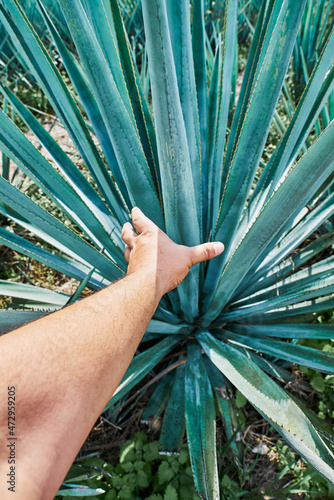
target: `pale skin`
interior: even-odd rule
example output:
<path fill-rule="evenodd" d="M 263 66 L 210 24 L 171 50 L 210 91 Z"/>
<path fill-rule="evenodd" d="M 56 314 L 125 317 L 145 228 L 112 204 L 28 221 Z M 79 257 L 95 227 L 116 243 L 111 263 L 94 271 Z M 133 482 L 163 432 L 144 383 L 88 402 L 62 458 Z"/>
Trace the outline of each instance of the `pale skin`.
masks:
<path fill-rule="evenodd" d="M 44 500 L 53 499 L 73 461 L 95 422 L 118 386 L 163 295 L 180 284 L 187 274 L 191 266 L 214 257 L 224 250 L 223 243 L 207 243 L 194 247 L 177 245 L 138 209 L 134 208 L 132 212 L 133 226 L 127 222 L 122 229 L 122 238 L 126 245 L 124 254 L 128 263 L 127 276 L 99 292 L 70 306 L 17 329 L 0 338 L 1 359 L 0 370 L 1 391 L 0 398 L 0 499 L 5 500 L 15 498 L 29 500 Z M 9 466 L 7 393 L 10 386 L 15 386 L 16 396 L 16 478 L 15 493 L 8 490 L 7 477 Z"/>

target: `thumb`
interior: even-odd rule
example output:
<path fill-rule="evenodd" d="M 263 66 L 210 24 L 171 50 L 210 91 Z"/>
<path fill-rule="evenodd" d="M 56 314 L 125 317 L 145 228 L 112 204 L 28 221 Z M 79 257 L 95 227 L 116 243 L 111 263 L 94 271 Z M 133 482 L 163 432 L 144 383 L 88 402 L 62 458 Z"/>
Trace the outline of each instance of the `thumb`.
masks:
<path fill-rule="evenodd" d="M 132 221 L 133 225 L 138 232 L 140 233 L 147 229 L 151 228 L 151 229 L 156 227 L 154 223 L 147 217 L 143 214 L 143 213 L 138 207 L 134 207 L 131 212 Z"/>
<path fill-rule="evenodd" d="M 224 249 L 223 243 L 219 242 L 214 242 L 210 243 L 206 243 L 196 246 L 190 248 L 190 257 L 192 266 L 200 262 L 211 259 L 222 253 Z"/>

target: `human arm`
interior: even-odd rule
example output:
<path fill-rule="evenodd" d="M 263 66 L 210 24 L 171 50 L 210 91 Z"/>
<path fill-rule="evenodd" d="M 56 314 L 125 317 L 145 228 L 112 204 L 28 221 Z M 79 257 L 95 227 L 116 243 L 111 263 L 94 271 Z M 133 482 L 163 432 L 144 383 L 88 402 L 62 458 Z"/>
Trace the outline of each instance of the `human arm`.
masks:
<path fill-rule="evenodd" d="M 118 386 L 163 295 L 178 285 L 184 278 L 192 265 L 216 255 L 213 242 L 191 248 L 175 244 L 135 207 L 132 212 L 133 223 L 139 236 L 128 222 L 123 228 L 122 237 L 126 244 L 125 257 L 129 263 L 126 277 L 101 291 L 66 308 L 20 328 L 0 338 L 1 363 L 0 368 L 1 393 L 0 408 L 0 498 L 5 500 L 14 496 L 7 490 L 6 476 L 8 472 L 7 423 L 7 387 L 15 386 L 17 399 L 16 411 L 17 459 L 17 498 L 36 500 L 52 499 L 94 423 Z M 217 244 L 218 254 L 223 250 L 222 244 Z"/>

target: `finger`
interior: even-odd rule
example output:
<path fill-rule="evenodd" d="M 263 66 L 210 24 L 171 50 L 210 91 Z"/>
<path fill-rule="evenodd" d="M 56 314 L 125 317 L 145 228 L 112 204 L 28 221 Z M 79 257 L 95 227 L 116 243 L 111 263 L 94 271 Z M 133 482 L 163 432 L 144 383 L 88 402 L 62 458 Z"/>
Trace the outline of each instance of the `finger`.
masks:
<path fill-rule="evenodd" d="M 206 243 L 196 246 L 190 248 L 191 266 L 201 262 L 211 259 L 222 253 L 224 249 L 223 243 L 219 242 L 215 242 L 211 243 Z"/>
<path fill-rule="evenodd" d="M 125 259 L 129 264 L 131 250 L 129 246 L 127 244 L 125 247 L 124 254 Z"/>
<path fill-rule="evenodd" d="M 143 214 L 143 213 L 138 207 L 134 207 L 131 213 L 133 225 L 138 232 L 141 233 L 145 230 L 154 229 L 156 229 L 156 225 L 147 217 Z"/>
<path fill-rule="evenodd" d="M 132 247 L 133 243 L 134 243 L 134 239 L 138 236 L 135 232 L 132 226 L 129 222 L 128 222 L 123 225 L 121 236 L 124 243 L 130 247 Z"/>

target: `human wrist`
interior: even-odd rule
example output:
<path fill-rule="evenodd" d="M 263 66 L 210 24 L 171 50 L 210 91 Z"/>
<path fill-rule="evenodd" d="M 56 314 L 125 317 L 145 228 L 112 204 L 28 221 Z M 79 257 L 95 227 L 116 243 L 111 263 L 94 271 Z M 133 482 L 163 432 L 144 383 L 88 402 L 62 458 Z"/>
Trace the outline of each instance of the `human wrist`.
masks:
<path fill-rule="evenodd" d="M 132 271 L 128 269 L 128 273 L 127 276 L 132 278 L 140 283 L 140 287 L 141 291 L 145 291 L 147 298 L 151 295 L 152 299 L 156 300 L 156 307 L 164 294 L 168 291 L 163 284 L 163 280 L 159 277 L 157 272 L 156 267 L 148 266 L 143 266 Z"/>

